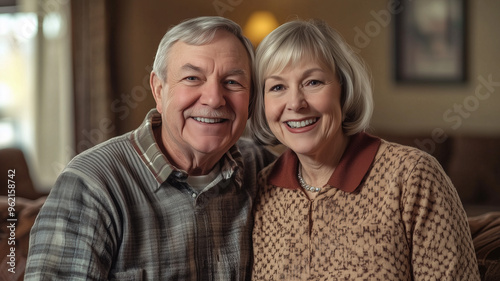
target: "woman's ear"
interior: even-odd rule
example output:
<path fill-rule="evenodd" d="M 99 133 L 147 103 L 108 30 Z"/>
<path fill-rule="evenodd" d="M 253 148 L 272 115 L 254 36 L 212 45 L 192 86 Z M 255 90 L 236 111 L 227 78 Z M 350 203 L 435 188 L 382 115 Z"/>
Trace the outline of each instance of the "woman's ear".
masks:
<path fill-rule="evenodd" d="M 156 108 L 160 114 L 161 112 L 162 114 L 162 95 L 164 83 L 162 79 L 154 72 L 151 72 L 150 77 L 150 85 L 152 92 L 154 98 L 156 103 Z"/>

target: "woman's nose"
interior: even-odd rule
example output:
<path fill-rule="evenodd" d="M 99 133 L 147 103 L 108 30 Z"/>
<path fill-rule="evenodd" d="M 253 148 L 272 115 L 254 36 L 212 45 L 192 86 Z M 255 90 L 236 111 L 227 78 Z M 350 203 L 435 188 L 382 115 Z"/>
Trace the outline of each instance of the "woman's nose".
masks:
<path fill-rule="evenodd" d="M 287 102 L 287 109 L 297 111 L 308 106 L 307 105 L 303 91 L 299 88 L 297 89 L 290 89 L 291 93 L 290 94 L 289 100 Z"/>

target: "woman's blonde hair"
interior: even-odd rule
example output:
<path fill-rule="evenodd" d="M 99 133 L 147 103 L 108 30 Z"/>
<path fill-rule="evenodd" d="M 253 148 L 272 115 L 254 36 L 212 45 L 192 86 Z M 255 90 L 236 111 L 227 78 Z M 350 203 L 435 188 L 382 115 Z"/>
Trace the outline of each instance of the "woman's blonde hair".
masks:
<path fill-rule="evenodd" d="M 264 85 L 266 77 L 273 73 L 278 73 L 288 66 L 297 64 L 304 58 L 310 57 L 316 58 L 318 62 L 323 63 L 331 68 L 337 75 L 342 88 L 341 102 L 343 117 L 342 127 L 345 135 L 353 135 L 368 128 L 373 110 L 373 103 L 371 83 L 369 75 L 364 63 L 353 51 L 344 40 L 339 33 L 327 25 L 324 21 L 316 20 L 305 21 L 301 20 L 293 20 L 282 25 L 270 33 L 259 45 L 256 51 L 255 69 L 256 87 L 256 95 L 254 112 L 248 124 L 248 128 L 256 140 L 262 143 L 271 145 L 280 143 L 271 132 L 265 117 L 264 100 Z"/>

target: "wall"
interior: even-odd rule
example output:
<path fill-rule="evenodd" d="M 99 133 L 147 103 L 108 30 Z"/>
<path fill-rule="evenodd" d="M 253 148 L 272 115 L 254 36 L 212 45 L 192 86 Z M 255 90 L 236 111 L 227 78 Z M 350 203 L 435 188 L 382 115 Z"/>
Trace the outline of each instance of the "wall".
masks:
<path fill-rule="evenodd" d="M 379 25 L 379 29 L 373 29 L 366 47 L 358 48 L 360 54 L 371 68 L 374 82 L 375 111 L 372 123 L 374 132 L 430 135 L 434 129 L 441 129 L 450 135 L 500 135 L 500 68 L 498 64 L 500 60 L 500 37 L 495 28 L 500 25 L 500 18 L 496 16 L 500 11 L 500 1 L 492 0 L 468 1 L 468 39 L 469 80 L 466 84 L 441 86 L 437 85 L 401 85 L 393 82 L 393 17 L 388 18 L 390 23 L 377 20 L 375 14 L 388 10 L 389 1 L 378 1 L 360 0 L 342 1 L 319 0 L 305 1 L 293 0 L 285 2 L 276 0 L 232 0 L 166 1 L 154 0 L 140 1 L 126 0 L 120 1 L 114 0 L 110 14 L 112 33 L 111 41 L 112 49 L 113 88 L 115 92 L 115 99 L 110 107 L 117 115 L 118 134 L 131 130 L 139 125 L 147 111 L 154 106 L 154 101 L 150 93 L 147 81 L 157 46 L 168 27 L 186 18 L 204 15 L 223 15 L 243 25 L 252 11 L 265 9 L 274 12 L 279 21 L 283 22 L 295 16 L 302 18 L 314 17 L 323 19 L 342 33 L 348 43 L 356 47 L 356 35 L 370 25 Z M 487 88 L 482 86 L 486 80 L 495 81 Z M 477 87 L 483 87 L 480 93 L 476 93 Z M 446 112 L 447 118 L 442 117 Z"/>
<path fill-rule="evenodd" d="M 404 133 L 420 133 L 429 134 L 436 128 L 442 129 L 451 135 L 468 135 L 472 134 L 489 135 L 500 135 L 500 68 L 496 62 L 500 61 L 500 55 L 497 51 L 500 47 L 500 36 L 492 29 L 500 23 L 500 19 L 496 15 L 500 10 L 500 1 L 469 1 L 468 60 L 469 81 L 463 85 L 399 85 L 393 82 L 393 76 L 391 60 L 393 49 L 392 28 L 383 28 L 379 35 L 374 37 L 367 48 L 361 50 L 361 54 L 372 68 L 375 88 L 374 96 L 376 106 L 372 124 L 375 129 L 385 131 Z M 363 19 L 358 21 L 359 27 L 364 29 L 363 22 L 373 22 L 372 11 L 378 12 L 386 7 L 382 5 L 373 5 L 370 10 L 365 12 Z M 483 80 L 493 80 L 495 85 L 486 90 Z M 348 38 L 354 38 L 351 32 Z"/>

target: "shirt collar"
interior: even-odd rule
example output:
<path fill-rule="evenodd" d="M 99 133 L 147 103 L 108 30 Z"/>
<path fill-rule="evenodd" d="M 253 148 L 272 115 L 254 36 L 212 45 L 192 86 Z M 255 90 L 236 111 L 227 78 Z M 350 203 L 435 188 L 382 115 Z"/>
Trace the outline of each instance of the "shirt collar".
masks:
<path fill-rule="evenodd" d="M 373 136 L 366 133 L 359 133 L 351 137 L 348 145 L 328 183 L 329 185 L 346 192 L 353 192 L 360 184 L 370 167 L 375 157 L 381 142 L 379 138 Z M 297 179 L 298 159 L 296 155 L 292 150 L 287 149 L 276 161 L 268 179 L 269 183 L 273 185 L 290 189 L 301 189 Z"/>
<path fill-rule="evenodd" d="M 167 179 L 171 175 L 175 176 L 178 180 L 185 180 L 187 177 L 187 173 L 177 169 L 169 163 L 166 157 L 161 151 L 155 140 L 153 129 L 154 127 L 161 126 L 162 122 L 161 115 L 156 109 L 152 109 L 147 114 L 143 122 L 136 130 L 132 131 L 130 138 L 131 143 L 143 162 L 156 179 L 158 184 L 154 189 L 155 192 Z M 242 169 L 237 169 L 242 165 L 243 161 L 242 156 L 237 146 L 235 144 L 223 157 L 221 161 L 221 174 L 224 179 L 228 179 L 235 175 L 236 185 L 241 187 L 242 179 Z"/>

